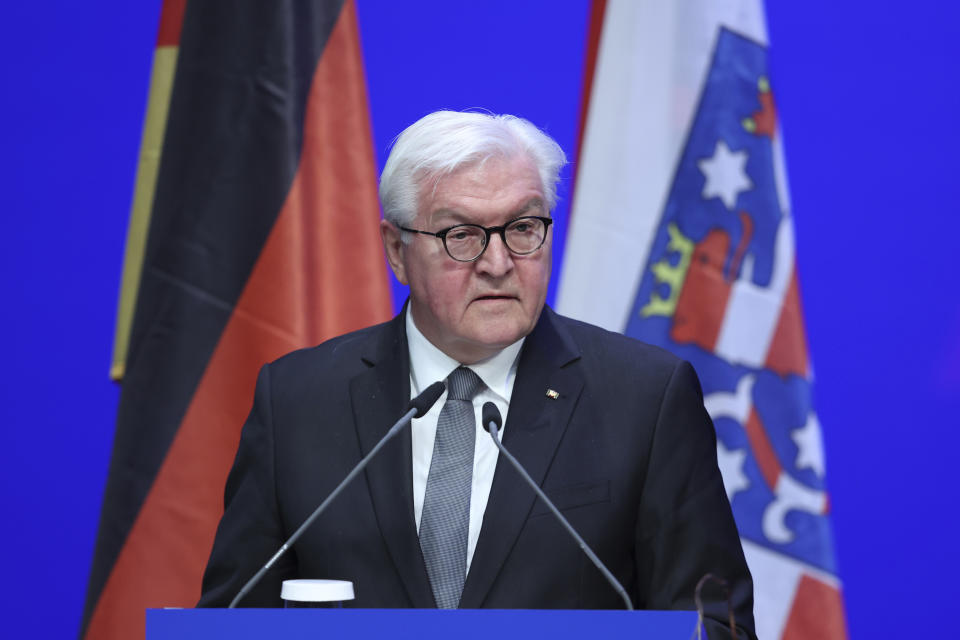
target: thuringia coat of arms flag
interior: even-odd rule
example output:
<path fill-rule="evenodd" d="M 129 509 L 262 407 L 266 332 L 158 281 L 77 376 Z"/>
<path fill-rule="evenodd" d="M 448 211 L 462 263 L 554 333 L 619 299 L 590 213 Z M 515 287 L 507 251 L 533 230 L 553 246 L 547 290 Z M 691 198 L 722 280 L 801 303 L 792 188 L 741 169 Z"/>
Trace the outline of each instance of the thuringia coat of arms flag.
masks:
<path fill-rule="evenodd" d="M 591 68 L 570 229 L 558 299 L 559 311 L 667 348 L 693 364 L 702 382 L 705 403 L 717 430 L 718 461 L 755 584 L 755 614 L 759 638 L 833 639 L 846 637 L 840 583 L 833 550 L 821 434 L 813 390 L 813 376 L 801 312 L 791 212 L 762 7 L 758 1 L 662 3 L 609 0 L 604 4 Z"/>

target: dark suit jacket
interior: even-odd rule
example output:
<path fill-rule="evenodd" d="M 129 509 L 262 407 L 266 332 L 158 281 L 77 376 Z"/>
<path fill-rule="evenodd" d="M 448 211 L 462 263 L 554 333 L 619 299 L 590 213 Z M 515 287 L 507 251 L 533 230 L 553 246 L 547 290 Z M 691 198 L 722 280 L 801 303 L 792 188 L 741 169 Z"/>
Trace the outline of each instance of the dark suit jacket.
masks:
<path fill-rule="evenodd" d="M 731 585 L 738 624 L 752 633 L 752 585 L 717 465 L 715 432 L 703 405 L 699 383 L 690 365 L 655 347 L 560 316 L 546 308 L 522 349 L 503 441 L 627 589 L 638 609 L 692 609 L 695 584 L 707 572 L 724 577 Z M 314 348 L 294 352 L 262 368 L 253 404 L 225 490 L 225 510 L 204 577 L 201 606 L 225 606 L 243 585 L 403 413 L 409 400 L 409 362 L 403 314 L 392 321 L 340 337 Z M 281 580 L 293 577 L 352 579 L 357 596 L 351 607 L 436 607 L 418 540 L 412 504 L 411 440 L 409 428 L 395 438 L 244 600 L 244 606 L 278 606 Z M 479 538 L 460 603 L 463 608 L 620 608 L 622 601 L 502 456 L 495 475 Z M 724 621 L 726 606 L 709 606 L 707 614 Z M 557 400 L 546 396 L 548 388 L 560 392 Z"/>

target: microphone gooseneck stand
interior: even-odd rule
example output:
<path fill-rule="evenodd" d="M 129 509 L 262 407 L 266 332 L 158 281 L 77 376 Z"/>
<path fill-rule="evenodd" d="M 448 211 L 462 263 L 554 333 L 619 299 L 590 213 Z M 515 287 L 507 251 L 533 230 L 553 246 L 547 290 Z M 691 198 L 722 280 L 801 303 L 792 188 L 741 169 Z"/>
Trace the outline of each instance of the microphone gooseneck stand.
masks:
<path fill-rule="evenodd" d="M 437 381 L 410 402 L 408 411 L 395 423 L 374 447 L 352 470 L 267 562 L 241 589 L 229 604 L 228 608 L 234 608 L 251 589 L 256 586 L 269 569 L 274 565 L 311 525 L 327 507 L 342 491 L 366 466 L 376 456 L 383 446 L 403 429 L 412 419 L 421 417 L 428 412 L 445 390 L 444 383 Z"/>
<path fill-rule="evenodd" d="M 628 610 L 635 609 L 625 589 L 556 507 L 513 455 L 504 447 L 499 438 L 499 429 L 502 424 L 502 417 L 495 404 L 487 401 L 482 408 L 482 425 L 488 431 L 499 450 L 507 459 L 536 494 L 545 504 L 566 530 L 574 539 L 580 548 L 623 600 Z"/>

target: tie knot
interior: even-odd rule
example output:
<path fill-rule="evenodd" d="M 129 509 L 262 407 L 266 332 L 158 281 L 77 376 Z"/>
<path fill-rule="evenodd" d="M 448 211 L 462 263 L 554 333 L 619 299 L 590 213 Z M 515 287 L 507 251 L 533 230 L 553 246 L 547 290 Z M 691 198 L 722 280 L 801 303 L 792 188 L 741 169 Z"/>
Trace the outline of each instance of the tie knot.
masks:
<path fill-rule="evenodd" d="M 468 368 L 461 366 L 456 369 L 448 376 L 447 381 L 448 399 L 461 400 L 471 400 L 480 391 L 484 384 L 477 374 Z"/>

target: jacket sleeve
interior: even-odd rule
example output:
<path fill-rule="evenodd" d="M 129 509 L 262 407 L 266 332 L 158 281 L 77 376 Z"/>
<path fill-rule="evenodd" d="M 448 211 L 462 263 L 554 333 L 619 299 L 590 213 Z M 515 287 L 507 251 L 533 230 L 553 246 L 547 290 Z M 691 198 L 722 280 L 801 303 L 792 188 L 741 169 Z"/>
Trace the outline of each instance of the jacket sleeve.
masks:
<path fill-rule="evenodd" d="M 218 527 L 211 554 L 203 577 L 202 592 L 198 607 L 226 607 L 250 578 L 257 572 L 282 545 L 286 537 L 280 518 L 276 496 L 275 455 L 271 399 L 270 364 L 261 369 L 257 382 L 253 407 L 242 430 L 238 451 L 226 483 L 223 515 Z M 249 607 L 281 607 L 280 588 L 283 580 L 294 577 L 296 562 L 292 549 L 265 574 L 262 580 L 238 605 Z"/>
<path fill-rule="evenodd" d="M 709 573 L 727 582 L 740 638 L 755 638 L 753 615 L 753 587 L 717 462 L 716 434 L 711 420 L 704 407 L 701 388 L 693 367 L 682 361 L 676 365 L 665 387 L 653 437 L 650 460 L 642 491 L 637 530 L 637 571 L 640 600 L 647 609 L 695 609 L 694 594 L 698 580 Z M 712 583 L 704 586 L 701 593 L 705 617 L 704 624 L 710 639 L 730 637 L 726 600 L 718 587 Z"/>

